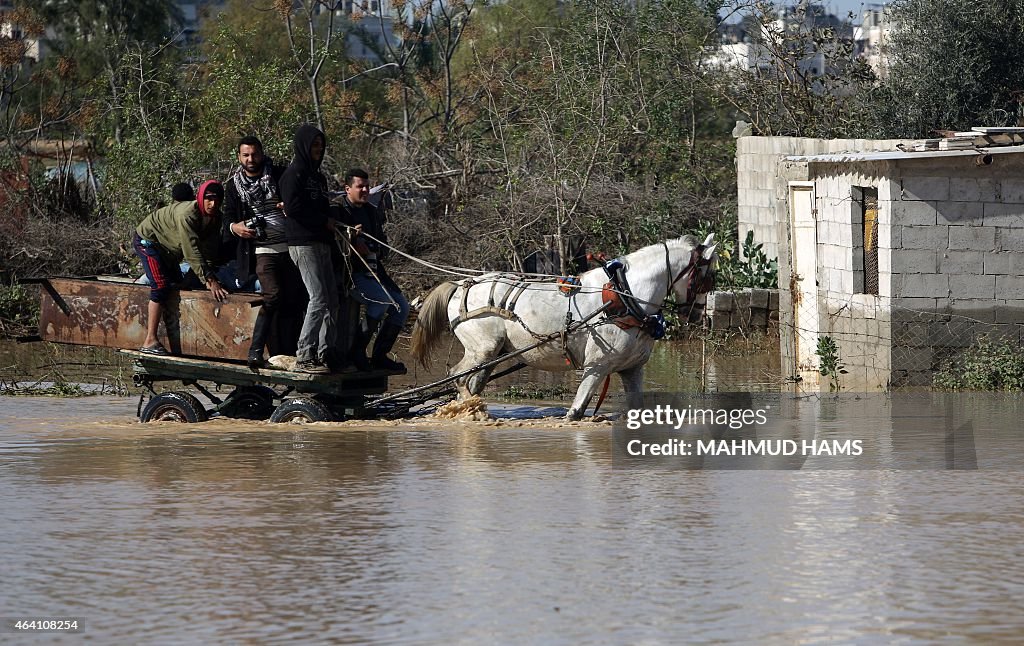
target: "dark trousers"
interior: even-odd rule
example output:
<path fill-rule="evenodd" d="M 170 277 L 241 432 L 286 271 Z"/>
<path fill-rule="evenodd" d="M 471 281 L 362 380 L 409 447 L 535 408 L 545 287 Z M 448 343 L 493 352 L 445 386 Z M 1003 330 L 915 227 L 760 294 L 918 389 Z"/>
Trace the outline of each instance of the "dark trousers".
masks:
<path fill-rule="evenodd" d="M 266 340 L 266 344 L 270 357 L 281 354 L 294 356 L 308 298 L 299 272 L 290 258 L 288 253 L 256 254 L 256 273 L 261 285 L 263 305 L 263 314 L 269 318 L 269 334 Z"/>

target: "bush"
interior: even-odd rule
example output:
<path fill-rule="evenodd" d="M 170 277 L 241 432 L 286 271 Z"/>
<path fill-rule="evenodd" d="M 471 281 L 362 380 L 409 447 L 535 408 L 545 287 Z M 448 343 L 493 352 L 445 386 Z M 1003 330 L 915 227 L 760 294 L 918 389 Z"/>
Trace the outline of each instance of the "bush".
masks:
<path fill-rule="evenodd" d="M 933 378 L 934 387 L 946 390 L 1001 391 L 1017 391 L 1024 390 L 1024 354 L 1019 344 L 1006 341 L 995 342 L 986 337 L 980 337 L 975 343 L 958 356 L 946 362 Z"/>
<path fill-rule="evenodd" d="M 718 261 L 716 283 L 716 290 L 735 290 L 747 288 L 760 288 L 773 289 L 778 287 L 778 259 L 769 260 L 763 250 L 763 244 L 754 242 L 753 231 L 748 231 L 742 246 L 742 255 L 737 250 L 736 239 L 733 235 L 736 224 L 734 219 L 725 218 L 717 222 L 702 221 L 698 228 L 698 236 L 701 241 L 710 233 L 714 233 Z"/>
<path fill-rule="evenodd" d="M 0 285 L 0 337 L 4 337 L 24 335 L 37 326 L 39 313 L 39 300 L 33 290 L 19 284 L 8 285 Z"/>

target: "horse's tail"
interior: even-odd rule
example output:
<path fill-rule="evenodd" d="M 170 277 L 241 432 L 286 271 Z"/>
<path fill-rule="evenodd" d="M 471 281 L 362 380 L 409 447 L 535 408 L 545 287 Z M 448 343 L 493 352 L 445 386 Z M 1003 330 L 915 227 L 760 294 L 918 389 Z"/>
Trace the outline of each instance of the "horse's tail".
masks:
<path fill-rule="evenodd" d="M 411 342 L 411 354 L 425 367 L 429 367 L 429 361 L 430 355 L 440 338 L 443 331 L 448 325 L 447 310 L 449 302 L 458 285 L 452 282 L 444 282 L 432 291 L 427 297 L 422 305 L 413 330 Z"/>

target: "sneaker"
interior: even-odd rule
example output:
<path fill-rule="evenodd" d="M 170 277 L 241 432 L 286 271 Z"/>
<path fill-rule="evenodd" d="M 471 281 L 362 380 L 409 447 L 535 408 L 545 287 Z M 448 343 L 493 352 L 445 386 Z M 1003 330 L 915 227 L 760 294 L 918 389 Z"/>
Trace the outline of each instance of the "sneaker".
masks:
<path fill-rule="evenodd" d="M 406 371 L 406 367 L 400 362 L 395 361 L 386 356 L 381 357 L 375 357 L 372 363 L 373 367 L 377 369 L 391 371 Z"/>
<path fill-rule="evenodd" d="M 317 363 L 326 367 L 331 374 L 339 373 L 344 371 L 345 362 L 341 360 L 336 353 L 329 353 L 317 359 Z"/>
<path fill-rule="evenodd" d="M 316 374 L 320 375 L 329 374 L 330 370 L 325 366 L 317 361 L 312 359 L 310 360 L 297 361 L 295 365 L 295 371 L 310 374 Z"/>
<path fill-rule="evenodd" d="M 250 353 L 247 358 L 247 365 L 250 369 L 254 370 L 266 367 L 266 363 L 261 353 Z"/>
<path fill-rule="evenodd" d="M 160 356 L 166 356 L 170 354 L 162 345 L 161 343 L 157 342 L 155 345 L 149 346 L 140 347 L 139 352 L 151 355 Z"/>

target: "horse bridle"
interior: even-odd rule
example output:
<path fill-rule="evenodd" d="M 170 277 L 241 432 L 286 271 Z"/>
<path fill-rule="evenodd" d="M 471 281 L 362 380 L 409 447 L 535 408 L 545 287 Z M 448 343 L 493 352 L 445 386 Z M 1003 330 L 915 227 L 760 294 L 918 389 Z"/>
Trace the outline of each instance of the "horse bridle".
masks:
<path fill-rule="evenodd" d="M 710 258 L 703 258 L 706 248 L 704 244 L 700 244 L 691 251 L 690 259 L 686 266 L 681 270 L 669 284 L 666 294 L 666 298 L 672 293 L 675 285 L 685 275 L 687 276 L 686 299 L 683 303 L 675 305 L 677 312 L 681 312 L 686 307 L 688 315 L 695 303 L 697 296 L 713 291 L 715 274 L 714 269 L 714 255 Z M 671 266 L 668 244 L 664 242 L 667 274 L 671 275 Z"/>

